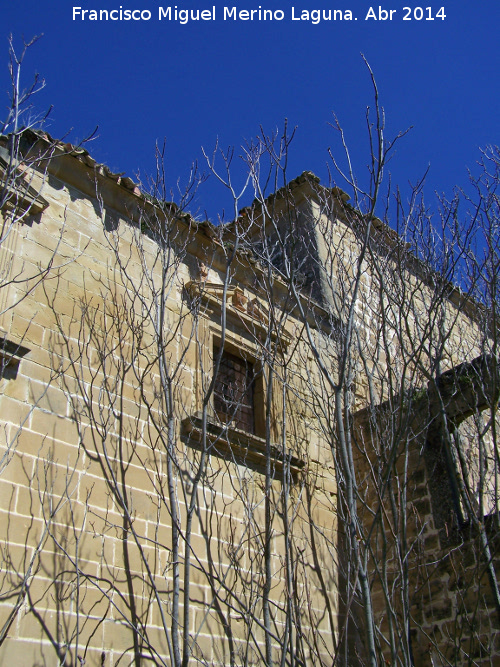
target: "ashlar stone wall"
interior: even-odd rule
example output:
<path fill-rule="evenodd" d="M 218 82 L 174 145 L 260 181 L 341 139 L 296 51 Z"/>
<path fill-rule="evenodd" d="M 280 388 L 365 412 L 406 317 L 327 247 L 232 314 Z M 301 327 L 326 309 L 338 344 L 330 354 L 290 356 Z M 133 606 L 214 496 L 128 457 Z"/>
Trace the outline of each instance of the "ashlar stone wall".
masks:
<path fill-rule="evenodd" d="M 0 290 L 4 369 L 0 383 L 2 457 L 0 481 L 0 662 L 22 665 L 172 664 L 178 654 L 207 665 L 263 664 L 267 651 L 277 663 L 285 649 L 306 664 L 330 664 L 336 649 L 339 612 L 337 569 L 336 483 L 329 450 L 323 443 L 306 400 L 307 382 L 297 391 L 288 390 L 282 377 L 299 378 L 295 320 L 290 315 L 279 332 L 271 331 L 269 309 L 274 307 L 254 285 L 255 269 L 237 257 L 227 282 L 227 251 L 207 225 L 201 226 L 173 206 L 155 207 L 128 181 L 96 165 L 86 153 L 60 149 L 47 167 L 43 186 L 44 210 L 17 222 L 0 250 L 6 270 Z M 260 368 L 259 431 L 250 435 L 217 420 L 210 397 L 215 345 L 221 345 Z"/>

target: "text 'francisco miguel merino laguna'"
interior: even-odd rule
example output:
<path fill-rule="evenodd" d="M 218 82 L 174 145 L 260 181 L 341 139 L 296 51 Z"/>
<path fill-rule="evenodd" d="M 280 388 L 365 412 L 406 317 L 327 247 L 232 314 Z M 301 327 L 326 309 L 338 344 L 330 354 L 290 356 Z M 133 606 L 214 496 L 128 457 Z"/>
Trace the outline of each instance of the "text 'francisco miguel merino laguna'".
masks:
<path fill-rule="evenodd" d="M 73 6 L 73 20 L 92 21 L 149 21 L 155 16 L 149 9 L 131 9 L 120 7 L 112 10 L 102 9 L 89 9 Z M 234 7 L 224 7 L 217 13 L 225 21 L 283 21 L 286 17 L 285 11 L 280 9 L 264 9 L 260 6 L 256 9 L 241 9 Z M 163 7 L 159 6 L 157 16 L 157 21 L 172 21 L 184 24 L 193 21 L 216 21 L 216 7 L 201 9 L 185 9 L 174 6 Z M 288 10 L 290 20 L 308 20 L 315 24 L 323 20 L 354 20 L 351 10 L 337 10 L 333 9 L 321 10 L 303 10 L 293 7 Z"/>
<path fill-rule="evenodd" d="M 363 20 L 386 21 L 392 21 L 396 18 L 400 18 L 404 21 L 433 21 L 437 19 L 445 20 L 446 16 L 444 6 L 435 11 L 432 7 L 403 7 L 398 17 L 398 9 L 386 9 L 380 5 L 376 7 L 369 7 Z M 111 10 L 103 9 L 86 9 L 73 5 L 73 20 L 92 21 L 150 21 L 153 17 L 153 13 L 147 9 L 124 9 L 121 5 L 116 9 Z M 216 21 L 216 7 L 201 9 L 180 9 L 176 6 L 158 7 L 157 21 L 173 21 L 183 25 L 193 21 Z M 257 9 L 239 9 L 235 6 L 222 8 L 222 20 L 227 21 L 281 21 L 285 19 L 285 11 L 281 9 L 264 9 L 259 5 Z M 358 20 L 353 15 L 351 10 L 327 9 L 299 9 L 291 6 L 288 16 L 292 21 L 309 21 L 315 25 L 323 21 L 332 21 L 342 20 L 347 21 Z"/>

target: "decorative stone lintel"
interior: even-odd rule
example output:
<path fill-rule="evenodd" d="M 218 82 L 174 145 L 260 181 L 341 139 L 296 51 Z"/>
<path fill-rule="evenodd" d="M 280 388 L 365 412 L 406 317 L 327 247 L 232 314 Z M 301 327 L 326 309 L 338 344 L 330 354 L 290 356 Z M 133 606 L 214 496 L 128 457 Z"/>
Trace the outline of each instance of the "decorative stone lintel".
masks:
<path fill-rule="evenodd" d="M 269 320 L 268 310 L 260 302 L 257 297 L 251 300 L 246 295 L 244 290 L 238 286 L 229 286 L 226 291 L 226 311 L 229 317 L 237 318 L 244 329 L 252 334 L 261 338 L 269 333 L 267 327 Z M 224 288 L 222 284 L 199 281 L 190 281 L 184 286 L 190 296 L 200 298 L 215 311 L 220 311 L 222 307 Z M 271 332 L 271 336 L 284 350 L 290 344 L 292 337 L 288 331 L 282 330 L 278 333 Z"/>
<path fill-rule="evenodd" d="M 7 181 L 2 188 L 3 192 L 2 197 L 1 210 L 8 212 L 14 212 L 16 217 L 25 214 L 31 214 L 35 215 L 42 212 L 48 207 L 49 203 L 31 183 L 30 179 L 26 166 L 18 162 L 9 172 L 9 159 L 8 152 L 2 147 L 0 147 L 0 177 Z M 8 171 L 10 175 L 5 175 Z"/>

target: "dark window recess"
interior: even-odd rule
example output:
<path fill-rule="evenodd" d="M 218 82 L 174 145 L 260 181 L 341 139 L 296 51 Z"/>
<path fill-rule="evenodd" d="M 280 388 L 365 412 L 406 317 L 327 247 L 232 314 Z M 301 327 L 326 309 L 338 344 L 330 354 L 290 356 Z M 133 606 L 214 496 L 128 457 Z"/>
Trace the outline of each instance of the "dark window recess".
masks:
<path fill-rule="evenodd" d="M 21 359 L 29 352 L 29 349 L 19 344 L 13 342 L 3 337 L 0 337 L 0 378 L 12 379 L 16 378 Z"/>
<path fill-rule="evenodd" d="M 254 407 L 254 369 L 253 364 L 227 352 L 223 351 L 215 386 L 214 397 L 214 408 L 219 419 L 225 423 L 231 423 L 233 427 L 240 429 L 253 434 L 255 430 Z M 215 347 L 214 352 L 215 360 L 221 349 Z"/>

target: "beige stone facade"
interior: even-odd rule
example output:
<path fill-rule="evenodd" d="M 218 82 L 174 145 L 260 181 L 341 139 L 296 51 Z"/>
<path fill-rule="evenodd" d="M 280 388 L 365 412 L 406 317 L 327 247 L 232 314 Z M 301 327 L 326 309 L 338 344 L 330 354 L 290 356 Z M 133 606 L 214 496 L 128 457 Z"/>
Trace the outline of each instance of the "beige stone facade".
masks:
<path fill-rule="evenodd" d="M 278 370 L 274 379 L 264 367 L 264 347 L 288 361 L 287 374 L 298 374 L 291 348 L 298 323 L 291 316 L 275 334 L 269 325 L 269 306 L 262 292 L 251 288 L 253 268 L 238 261 L 224 294 L 226 255 L 209 228 L 174 210 L 155 210 L 133 185 L 87 165 L 85 155 L 61 155 L 49 164 L 43 187 L 45 210 L 16 225 L 1 249 L 8 272 L 2 294 L 6 306 L 2 316 L 2 332 L 16 354 L 6 358 L 14 372 L 3 374 L 1 402 L 3 446 L 9 445 L 0 479 L 1 507 L 2 583 L 1 620 L 6 636 L 0 650 L 3 665 L 15 657 L 19 664 L 130 664 L 136 654 L 141 664 L 171 664 L 172 620 L 175 616 L 190 659 L 209 664 L 262 664 L 265 653 L 263 598 L 267 594 L 272 622 L 272 649 L 276 654 L 280 636 L 291 631 L 294 645 L 299 628 L 304 655 L 314 663 L 334 652 L 338 612 L 336 573 L 329 555 L 336 553 L 335 482 L 328 453 L 308 424 L 304 401 L 283 392 Z M 217 346 L 256 366 L 254 426 L 249 433 L 217 418 L 211 397 L 204 412 Z M 290 631 L 285 620 L 290 603 L 300 604 L 299 624 Z M 154 224 L 172 225 L 167 248 L 155 236 Z M 285 426 L 282 401 L 300 406 Z M 187 610 L 184 598 L 186 562 L 191 568 Z M 286 556 L 285 541 L 296 549 L 292 571 Z M 174 574 L 179 577 L 178 609 L 174 609 Z M 291 435 L 286 451 L 279 448 L 284 430 Z M 310 518 L 316 527 L 314 546 L 310 543 Z M 270 466 L 266 492 L 266 460 Z"/>
<path fill-rule="evenodd" d="M 27 176 L 22 216 L 19 198 L 3 210 L 3 220 L 8 229 L 1 246 L 0 330 L 3 340 L 0 406 L 2 449 L 0 484 L 0 663 L 26 665 L 202 664 L 207 665 L 367 665 L 366 622 L 348 563 L 345 478 L 339 477 L 335 400 L 325 381 L 328 372 L 340 384 L 352 431 L 361 534 L 369 534 L 366 552 L 380 653 L 375 664 L 412 664 L 394 656 L 380 637 L 401 625 L 387 621 L 407 599 L 414 624 L 408 631 L 414 664 L 500 664 L 495 606 L 473 524 L 459 534 L 451 505 L 439 515 L 432 479 L 448 485 L 440 445 L 433 448 L 428 426 L 437 423 L 428 402 L 392 455 L 381 451 L 396 415 L 409 414 L 407 407 L 385 409 L 399 394 L 388 380 L 409 367 L 412 387 L 430 387 L 424 373 L 434 352 L 426 350 L 427 360 L 408 361 L 405 345 L 420 340 L 422 312 L 432 315 L 432 289 L 421 289 L 420 266 L 405 266 L 407 281 L 396 275 L 392 255 L 383 269 L 394 279 L 394 301 L 389 304 L 377 289 L 377 274 L 367 255 L 355 302 L 359 345 L 343 367 L 334 324 L 344 322 L 363 242 L 354 222 L 365 225 L 340 190 L 321 188 L 314 177 L 304 174 L 288 188 L 223 229 L 200 223 L 174 205 L 145 196 L 134 183 L 96 164 L 85 151 L 57 144 L 52 157 Z M 450 336 L 443 348 L 441 372 L 482 355 L 480 312 L 448 292 Z M 282 266 L 293 239 L 301 289 L 290 290 L 290 276 Z M 408 525 L 403 557 L 390 505 L 404 494 L 397 519 Z M 394 235 L 381 227 L 374 230 L 375 248 L 395 246 Z M 407 596 L 389 604 L 386 590 L 399 587 L 406 572 Z M 406 306 L 405 331 L 398 338 L 397 317 Z M 496 462 L 489 466 L 488 488 L 494 488 Z M 262 259 L 273 248 L 273 273 Z M 37 135 L 33 154 L 49 139 Z M 298 238 L 284 229 L 291 219 Z M 293 215 L 284 215 L 293 200 Z"/>

